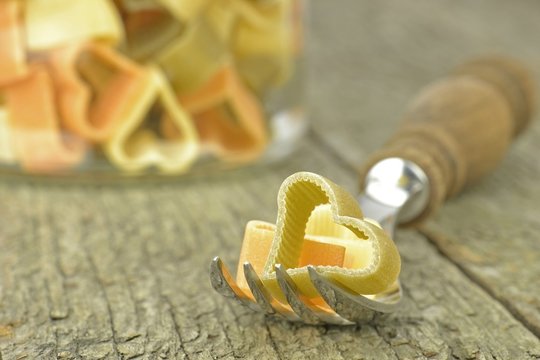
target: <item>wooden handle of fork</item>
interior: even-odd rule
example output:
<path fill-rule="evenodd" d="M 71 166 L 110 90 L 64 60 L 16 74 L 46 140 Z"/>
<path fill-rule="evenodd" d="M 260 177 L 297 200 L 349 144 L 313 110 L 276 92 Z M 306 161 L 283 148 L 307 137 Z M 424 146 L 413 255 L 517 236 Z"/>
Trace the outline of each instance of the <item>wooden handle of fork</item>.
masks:
<path fill-rule="evenodd" d="M 440 207 L 444 200 L 458 193 L 464 188 L 495 169 L 504 156 L 514 138 L 522 132 L 530 122 L 534 108 L 535 91 L 532 77 L 527 69 L 514 59 L 499 57 L 487 57 L 473 60 L 458 67 L 447 77 L 425 87 L 412 102 L 399 129 L 390 139 L 383 148 L 370 156 L 360 175 L 363 182 L 367 173 L 372 166 L 386 158 L 397 157 L 412 161 L 422 168 L 430 182 L 430 198 L 426 210 L 407 224 L 415 224 L 424 219 Z"/>

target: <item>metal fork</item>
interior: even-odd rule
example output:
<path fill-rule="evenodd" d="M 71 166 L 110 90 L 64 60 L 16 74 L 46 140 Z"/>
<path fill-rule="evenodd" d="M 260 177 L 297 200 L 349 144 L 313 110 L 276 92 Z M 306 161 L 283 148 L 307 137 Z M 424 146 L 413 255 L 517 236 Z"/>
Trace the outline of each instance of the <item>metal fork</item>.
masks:
<path fill-rule="evenodd" d="M 413 101 L 397 134 L 381 149 L 367 158 L 362 177 L 363 193 L 358 200 L 366 217 L 377 221 L 393 239 L 396 224 L 409 224 L 419 222 L 434 212 L 448 198 L 456 194 L 496 168 L 514 138 L 526 128 L 534 113 L 535 85 L 529 70 L 516 60 L 504 57 L 486 57 L 473 60 L 458 67 L 451 75 L 425 88 Z M 249 263 L 244 264 L 245 276 L 252 295 L 244 293 L 237 285 L 220 259 L 214 257 L 210 270 L 212 286 L 222 295 L 234 298 L 255 310 L 310 324 L 328 323 L 335 324 L 350 324 L 369 320 L 378 315 L 396 310 L 402 297 L 402 291 L 399 282 L 392 288 L 373 296 L 357 294 L 338 282 L 324 277 L 313 267 L 309 267 L 310 280 L 328 306 L 317 305 L 301 294 L 283 266 L 277 264 L 275 269 L 277 280 L 287 302 L 281 303 L 271 296 Z"/>
<path fill-rule="evenodd" d="M 253 310 L 271 315 L 277 315 L 290 321 L 299 321 L 309 324 L 328 324 L 347 325 L 369 321 L 380 314 L 393 312 L 397 309 L 402 297 L 402 292 L 399 280 L 393 287 L 382 293 L 370 296 L 366 296 L 354 293 L 341 283 L 327 278 L 318 273 L 314 266 L 308 266 L 310 279 L 327 306 L 316 304 L 300 292 L 283 265 L 277 264 L 275 267 L 276 277 L 281 290 L 287 300 L 285 304 L 272 297 L 249 262 L 243 264 L 245 277 L 251 294 L 245 293 L 237 284 L 227 268 L 219 257 L 214 257 L 210 267 L 210 277 L 213 288 L 222 295 L 234 299 Z M 429 191 L 428 179 L 423 171 L 413 163 L 399 158 L 383 160 L 372 168 L 368 175 L 365 191 L 358 199 L 361 207 L 369 218 L 377 221 L 393 237 L 394 229 L 399 216 L 400 221 L 414 217 L 425 205 Z M 393 193 L 392 198 L 387 195 Z"/>

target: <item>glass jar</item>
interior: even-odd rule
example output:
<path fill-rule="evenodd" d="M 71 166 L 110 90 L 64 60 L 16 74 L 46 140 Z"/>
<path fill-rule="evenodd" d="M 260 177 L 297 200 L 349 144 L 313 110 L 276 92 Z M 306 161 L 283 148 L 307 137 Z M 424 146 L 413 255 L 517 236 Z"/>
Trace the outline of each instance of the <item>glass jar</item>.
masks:
<path fill-rule="evenodd" d="M 0 6 L 0 167 L 5 172 L 47 175 L 130 175 L 153 174 L 176 175 L 231 167 L 279 159 L 291 153 L 306 128 L 302 96 L 302 0 L 1 0 Z"/>

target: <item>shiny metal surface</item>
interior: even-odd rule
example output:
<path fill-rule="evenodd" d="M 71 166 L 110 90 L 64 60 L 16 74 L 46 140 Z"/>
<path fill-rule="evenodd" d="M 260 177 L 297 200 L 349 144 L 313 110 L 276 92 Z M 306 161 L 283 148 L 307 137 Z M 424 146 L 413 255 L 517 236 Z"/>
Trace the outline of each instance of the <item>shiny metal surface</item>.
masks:
<path fill-rule="evenodd" d="M 250 263 L 244 263 L 243 265 L 245 277 L 251 292 L 255 301 L 261 308 L 267 314 L 271 315 L 276 314 L 290 321 L 298 321 L 301 319 L 293 311 L 286 306 L 284 306 L 271 296 L 270 294 L 264 286 L 262 282 Z"/>
<path fill-rule="evenodd" d="M 370 205 L 369 199 L 378 204 L 386 206 L 395 209 L 396 222 L 405 222 L 411 220 L 422 212 L 428 204 L 430 191 L 429 179 L 421 168 L 413 162 L 399 158 L 388 158 L 379 162 L 373 166 L 366 176 L 363 198 L 360 203 L 365 214 L 369 217 L 382 223 L 387 215 L 384 209 L 382 214 L 377 210 L 377 206 Z M 372 207 L 375 212 L 370 212 Z M 369 206 L 369 208 L 364 208 L 364 206 Z"/>
<path fill-rule="evenodd" d="M 336 282 L 330 281 L 318 273 L 313 266 L 309 266 L 308 269 L 311 281 L 327 304 L 341 317 L 352 323 L 360 323 L 369 321 L 381 314 L 394 312 L 398 307 L 402 297 L 402 290 L 398 281 L 395 286 L 384 292 L 371 297 L 355 294 L 344 286 Z"/>
<path fill-rule="evenodd" d="M 278 264 L 275 269 L 277 281 L 287 300 L 285 304 L 272 297 L 263 285 L 250 263 L 244 263 L 245 276 L 252 295 L 246 294 L 240 289 L 228 270 L 219 257 L 215 257 L 212 261 L 210 267 L 210 277 L 213 288 L 223 296 L 234 298 L 241 304 L 255 311 L 278 316 L 290 321 L 316 325 L 320 324 L 351 325 L 368 321 L 381 314 L 391 312 L 397 308 L 401 298 L 401 289 L 398 282 L 394 287 L 383 293 L 372 296 L 366 296 L 355 294 L 342 285 L 319 274 L 312 265 L 308 267 L 309 274 L 314 286 L 328 306 L 326 307 L 316 304 L 301 294 L 283 266 Z"/>
<path fill-rule="evenodd" d="M 261 311 L 260 307 L 250 299 L 249 295 L 243 292 L 237 285 L 227 268 L 219 257 L 215 257 L 212 261 L 210 267 L 210 279 L 212 287 L 220 294 L 225 297 L 234 299 L 241 304 L 255 311 Z"/>
<path fill-rule="evenodd" d="M 330 324 L 341 325 L 352 324 L 349 321 L 341 317 L 335 313 L 331 313 L 313 303 L 310 299 L 303 296 L 292 279 L 287 273 L 285 268 L 278 263 L 275 267 L 277 281 L 280 287 L 294 313 L 298 315 L 305 324 L 322 324 L 326 323 Z"/>

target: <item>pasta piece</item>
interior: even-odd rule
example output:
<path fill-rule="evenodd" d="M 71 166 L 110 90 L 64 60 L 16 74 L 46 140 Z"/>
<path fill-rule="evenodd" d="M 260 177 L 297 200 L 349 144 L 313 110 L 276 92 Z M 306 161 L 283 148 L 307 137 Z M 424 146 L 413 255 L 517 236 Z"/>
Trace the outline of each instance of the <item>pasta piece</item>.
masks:
<path fill-rule="evenodd" d="M 117 4 L 124 10 L 128 12 L 138 12 L 151 11 L 163 9 L 170 13 L 179 21 L 183 23 L 187 23 L 196 19 L 199 15 L 208 5 L 213 0 L 116 0 Z"/>
<path fill-rule="evenodd" d="M 5 108 L 0 108 L 0 163 L 5 164 L 16 164 L 17 160 L 16 155 L 14 151 L 13 138 L 12 132 L 9 124 L 8 113 Z"/>
<path fill-rule="evenodd" d="M 249 294 L 249 288 L 246 281 L 243 268 L 244 262 L 250 262 L 256 272 L 259 274 L 263 273 L 264 266 L 271 248 L 273 238 L 275 234 L 275 225 L 273 224 L 260 221 L 249 221 L 246 228 L 238 265 L 236 280 L 240 288 L 245 289 Z M 317 241 L 317 239 L 305 236 L 299 261 L 300 266 L 306 266 L 310 264 L 318 264 L 326 266 L 343 266 L 345 255 L 345 247 L 338 245 Z"/>
<path fill-rule="evenodd" d="M 122 9 L 126 11 L 133 12 L 153 10 L 161 8 L 157 0 L 115 0 L 116 4 Z"/>
<path fill-rule="evenodd" d="M 28 69 L 26 59 L 22 19 L 22 13 L 21 2 L 17 0 L 4 0 L 0 2 L 0 85 L 4 85 L 22 77 L 27 73 Z"/>
<path fill-rule="evenodd" d="M 354 292 L 365 295 L 376 294 L 386 290 L 396 282 L 400 271 L 400 258 L 398 250 L 392 240 L 375 222 L 364 218 L 362 212 L 353 196 L 324 177 L 315 174 L 303 172 L 292 175 L 281 186 L 278 197 L 278 213 L 276 226 L 269 224 L 260 225 L 253 231 L 253 224 L 259 223 L 250 223 L 246 232 L 247 245 L 242 247 L 241 262 L 247 261 L 257 263 L 255 268 L 264 284 L 273 296 L 281 301 L 286 302 L 277 282 L 274 269 L 275 264 L 282 264 L 302 293 L 306 296 L 317 300 L 320 296 L 311 283 L 306 265 L 313 265 L 320 274 L 345 286 Z M 344 249 L 344 253 L 339 255 L 339 249 Z M 237 280 L 242 281 L 240 275 Z M 261 266 L 264 258 L 265 264 Z"/>
<path fill-rule="evenodd" d="M 193 91 L 200 87 L 219 71 L 228 61 L 228 53 L 227 44 L 221 40 L 219 36 L 216 32 L 204 19 L 200 19 L 200 21 L 190 24 L 185 30 L 181 36 L 177 38 L 165 48 L 152 58 L 164 71 L 171 83 L 176 93 L 183 95 Z"/>
<path fill-rule="evenodd" d="M 73 42 L 92 40 L 97 40 L 115 45 L 121 42 L 124 38 L 123 27 L 119 14 L 111 1 L 107 0 L 26 0 L 26 9 L 25 13 L 26 25 L 26 39 L 29 50 L 33 52 L 48 50 L 52 48 L 63 46 Z"/>
<path fill-rule="evenodd" d="M 293 63 L 294 34 L 291 1 L 287 0 L 277 0 L 265 2 L 257 2 L 246 0 L 234 0 L 234 6 L 239 18 L 232 41 L 232 47 L 234 55 L 234 59 L 240 74 L 250 87 L 259 94 L 263 93 L 270 88 L 282 85 L 289 79 L 292 73 Z"/>
<path fill-rule="evenodd" d="M 125 120 L 140 115 L 132 113 L 137 109 L 133 106 L 141 100 L 146 94 L 150 81 L 147 71 L 106 45 L 83 43 L 62 48 L 51 52 L 49 62 L 58 97 L 58 102 L 63 124 L 65 128 L 86 139 L 96 142 L 102 142 L 108 139 Z"/>
<path fill-rule="evenodd" d="M 44 66 L 34 66 L 27 77 L 3 89 L 6 101 L 6 107 L 9 114 L 9 124 L 16 156 L 23 168 L 30 172 L 45 172 L 58 171 L 72 167 L 83 160 L 87 146 L 77 136 L 69 137 L 61 133 L 60 125 L 56 108 L 52 82 Z"/>
<path fill-rule="evenodd" d="M 169 10 L 176 18 L 185 23 L 189 23 L 196 19 L 201 12 L 201 11 L 205 9 L 212 0 L 157 0 L 160 4 Z M 225 1 L 223 0 L 217 0 L 220 1 Z"/>
<path fill-rule="evenodd" d="M 118 0 L 118 6 L 123 17 L 126 34 L 126 40 L 127 50 L 130 56 L 141 61 L 145 61 L 151 58 L 175 39 L 181 36 L 186 25 L 180 21 L 164 7 L 155 0 L 133 1 L 126 1 Z"/>
<path fill-rule="evenodd" d="M 199 144 L 197 135 L 190 118 L 177 103 L 174 95 L 162 73 L 156 68 L 150 68 L 149 75 L 152 81 L 148 87 L 145 96 L 133 105 L 134 110 L 131 116 L 124 121 L 113 135 L 105 144 L 105 152 L 111 162 L 121 169 L 132 172 L 138 172 L 153 166 L 165 173 L 180 173 L 186 171 L 195 160 L 198 153 Z M 152 125 L 165 117 L 171 120 L 180 136 L 165 141 L 161 133 Z"/>
<path fill-rule="evenodd" d="M 233 4 L 232 4 L 234 0 L 220 0 L 218 1 L 212 1 L 202 14 L 204 19 L 217 35 L 221 41 L 228 44 L 231 41 L 235 25 L 238 19 L 238 14 L 235 10 Z"/>
<path fill-rule="evenodd" d="M 241 82 L 233 68 L 226 66 L 219 71 L 211 80 L 198 90 L 188 95 L 180 96 L 180 102 L 193 118 L 202 142 L 205 146 L 225 161 L 249 161 L 259 157 L 264 150 L 268 140 L 268 136 L 262 110 L 257 100 Z"/>

